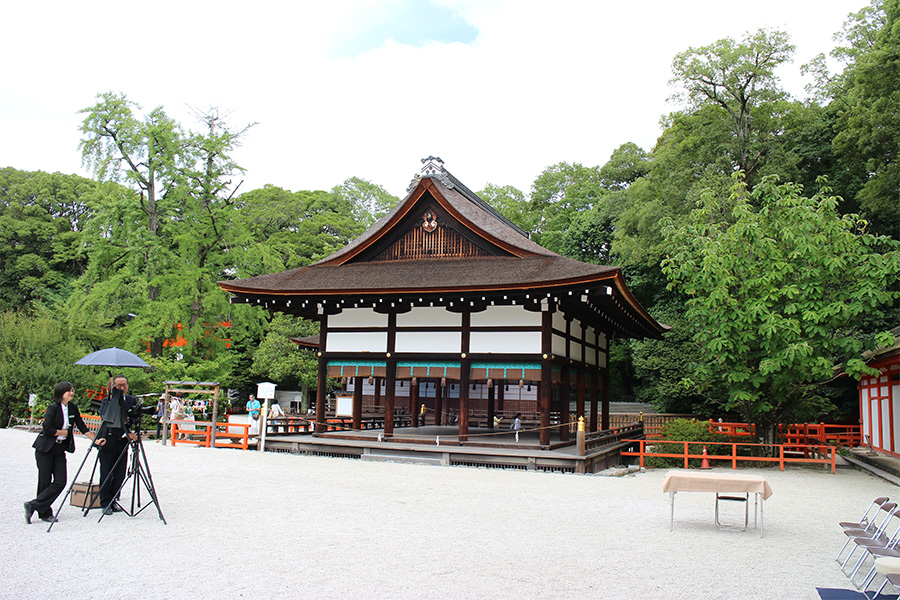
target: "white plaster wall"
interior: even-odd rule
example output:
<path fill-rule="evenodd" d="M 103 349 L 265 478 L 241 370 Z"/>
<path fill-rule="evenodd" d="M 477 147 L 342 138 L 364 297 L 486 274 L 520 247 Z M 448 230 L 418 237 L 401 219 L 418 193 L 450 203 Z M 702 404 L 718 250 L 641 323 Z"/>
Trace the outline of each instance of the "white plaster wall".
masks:
<path fill-rule="evenodd" d="M 535 354 L 541 352 L 541 332 L 470 332 L 470 353 L 528 353 Z"/>
<path fill-rule="evenodd" d="M 608 347 L 607 344 L 607 338 L 605 333 L 601 333 L 598 340 L 598 346 L 605 349 Z"/>
<path fill-rule="evenodd" d="M 562 331 L 566 331 L 566 322 L 565 318 L 564 313 L 560 311 L 553 312 L 552 324 L 553 328 Z"/>
<path fill-rule="evenodd" d="M 885 393 L 880 400 L 879 404 L 881 405 L 881 420 L 882 426 L 883 448 L 888 451 L 893 451 L 891 433 L 890 429 L 891 425 L 890 412 L 890 403 L 887 398 Z"/>
<path fill-rule="evenodd" d="M 861 391 L 861 418 L 863 439 L 863 443 L 865 443 L 865 435 L 871 435 L 871 424 L 868 411 L 869 402 L 868 389 L 864 387 Z M 867 378 L 864 378 L 860 381 L 865 382 Z"/>
<path fill-rule="evenodd" d="M 328 316 L 327 324 L 329 328 L 340 327 L 387 327 L 388 317 L 386 314 L 380 314 L 369 308 L 344 309 L 340 314 Z"/>
<path fill-rule="evenodd" d="M 407 352 L 426 353 L 461 353 L 461 332 L 396 332 L 395 351 L 399 353 Z"/>
<path fill-rule="evenodd" d="M 597 365 L 597 352 L 593 348 L 587 347 L 585 355 L 585 362 L 590 365 Z"/>
<path fill-rule="evenodd" d="M 486 310 L 472 313 L 470 322 L 472 326 L 540 326 L 542 319 L 541 313 L 529 311 L 520 306 L 489 306 Z"/>
<path fill-rule="evenodd" d="M 387 332 L 341 332 L 329 331 L 326 338 L 326 352 L 377 352 L 382 353 L 387 351 Z"/>
<path fill-rule="evenodd" d="M 552 337 L 551 346 L 551 350 L 552 354 L 560 356 L 566 356 L 566 340 L 560 336 L 554 334 Z"/>
<path fill-rule="evenodd" d="M 582 344 L 574 341 L 570 343 L 570 354 L 569 358 L 580 362 L 582 359 Z"/>
<path fill-rule="evenodd" d="M 403 327 L 444 326 L 461 326 L 461 314 L 450 312 L 441 307 L 413 307 L 409 312 L 397 314 L 397 327 Z"/>

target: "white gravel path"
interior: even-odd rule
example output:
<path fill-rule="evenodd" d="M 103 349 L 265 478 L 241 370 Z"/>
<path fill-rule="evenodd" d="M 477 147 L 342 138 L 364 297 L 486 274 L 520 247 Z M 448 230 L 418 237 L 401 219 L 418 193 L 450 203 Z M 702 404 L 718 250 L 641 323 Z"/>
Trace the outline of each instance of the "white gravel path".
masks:
<path fill-rule="evenodd" d="M 665 469 L 614 477 L 382 463 L 188 446 L 166 447 L 151 441 L 144 444 L 168 526 L 161 522 L 152 506 L 133 519 L 118 513 L 98 523 L 98 510 L 85 519 L 75 507 L 64 506 L 51 533 L 44 522 L 24 523 L 22 503 L 33 496 L 37 474 L 31 446 L 35 434 L 0 428 L 0 532 L 0 598 L 46 600 L 52 598 L 230 599 L 235 598 L 385 599 L 477 598 L 510 599 L 817 599 L 816 587 L 852 587 L 833 558 L 844 539 L 836 522 L 859 517 L 875 496 L 900 497 L 899 488 L 862 472 L 842 468 L 834 475 L 821 469 L 746 470 L 766 476 L 775 493 L 765 504 L 765 539 L 755 530 L 728 532 L 713 528 L 713 495 L 682 493 L 676 497 L 675 531 L 669 532 L 669 496 L 661 491 Z M 83 458 L 88 440 L 78 437 L 76 453 L 68 459 L 70 482 Z M 80 480 L 85 480 L 94 457 L 92 453 Z"/>

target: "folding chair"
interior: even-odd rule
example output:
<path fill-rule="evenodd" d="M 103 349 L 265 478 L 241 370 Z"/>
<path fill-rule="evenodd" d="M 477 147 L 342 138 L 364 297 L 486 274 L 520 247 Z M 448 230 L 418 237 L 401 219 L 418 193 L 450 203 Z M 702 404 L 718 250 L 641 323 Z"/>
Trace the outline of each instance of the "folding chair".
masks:
<path fill-rule="evenodd" d="M 882 558 L 876 559 L 874 567 L 878 573 L 885 576 L 885 580 L 880 587 L 871 600 L 877 600 L 888 583 L 900 591 L 900 559 Z M 865 594 L 868 598 L 868 593 Z"/>
<path fill-rule="evenodd" d="M 897 504 L 889 502 L 884 502 L 880 507 L 878 511 L 864 528 L 847 528 L 842 531 L 848 539 L 840 550 L 836 558 L 837 562 L 841 562 L 840 556 L 846 547 L 855 539 L 882 539 L 885 527 L 886 528 L 897 509 Z M 842 570 L 846 565 L 855 550 L 851 545 L 851 551 L 841 564 Z"/>
<path fill-rule="evenodd" d="M 900 552 L 896 548 L 898 543 L 900 543 L 900 512 L 894 515 L 897 527 L 889 537 L 885 539 L 884 535 L 874 538 L 851 538 L 857 548 L 862 549 L 862 553 L 848 576 L 852 582 L 855 576 L 865 561 L 868 556 L 878 557 L 879 556 L 900 556 Z M 873 566 L 869 573 L 864 579 L 863 584 L 857 586 L 858 589 L 863 589 L 874 576 L 875 570 Z"/>
<path fill-rule="evenodd" d="M 874 499 L 862 517 L 858 522 L 840 522 L 839 526 L 845 529 L 852 528 L 865 528 L 869 523 L 870 513 L 888 501 L 888 497 L 879 497 Z"/>

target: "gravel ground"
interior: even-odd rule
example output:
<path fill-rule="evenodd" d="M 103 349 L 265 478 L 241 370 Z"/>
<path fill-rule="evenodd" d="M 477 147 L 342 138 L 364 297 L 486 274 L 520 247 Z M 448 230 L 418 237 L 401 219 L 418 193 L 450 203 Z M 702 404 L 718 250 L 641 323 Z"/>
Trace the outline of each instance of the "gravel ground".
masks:
<path fill-rule="evenodd" d="M 857 470 L 841 469 L 834 475 L 821 469 L 744 470 L 765 476 L 775 492 L 765 504 L 765 539 L 754 529 L 742 533 L 716 530 L 713 525 L 713 495 L 683 492 L 676 497 L 675 530 L 669 531 L 669 496 L 661 491 L 666 470 L 652 470 L 613 477 L 384 463 L 187 446 L 165 447 L 151 441 L 144 445 L 167 524 L 163 524 L 152 506 L 132 519 L 119 512 L 98 522 L 99 510 L 83 518 L 77 508 L 64 505 L 50 534 L 44 522 L 24 523 L 22 503 L 33 497 L 37 473 L 31 446 L 35 434 L 3 428 L 0 432 L 0 462 L 2 537 L 0 598 L 21 599 L 73 598 L 212 599 L 252 598 L 411 599 L 435 598 L 554 599 L 578 598 L 627 599 L 653 598 L 802 600 L 819 598 L 815 587 L 852 588 L 833 558 L 844 540 L 836 522 L 858 518 L 876 495 L 900 496 L 895 486 Z M 88 440 L 78 437 L 76 453 L 68 458 L 70 483 L 85 456 Z M 95 455 L 93 451 L 79 480 L 86 480 Z"/>

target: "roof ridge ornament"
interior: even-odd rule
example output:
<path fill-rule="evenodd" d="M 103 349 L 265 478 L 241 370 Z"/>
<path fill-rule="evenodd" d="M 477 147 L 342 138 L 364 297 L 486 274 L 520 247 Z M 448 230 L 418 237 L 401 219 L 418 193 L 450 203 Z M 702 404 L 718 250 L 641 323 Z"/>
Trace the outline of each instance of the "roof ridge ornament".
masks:
<path fill-rule="evenodd" d="M 415 174 L 407 190 L 408 194 L 416 188 L 423 177 L 436 177 L 443 185 L 449 189 L 453 189 L 455 186 L 451 177 L 444 167 L 444 162 L 441 157 L 430 156 L 421 159 L 423 166 L 419 173 Z"/>

